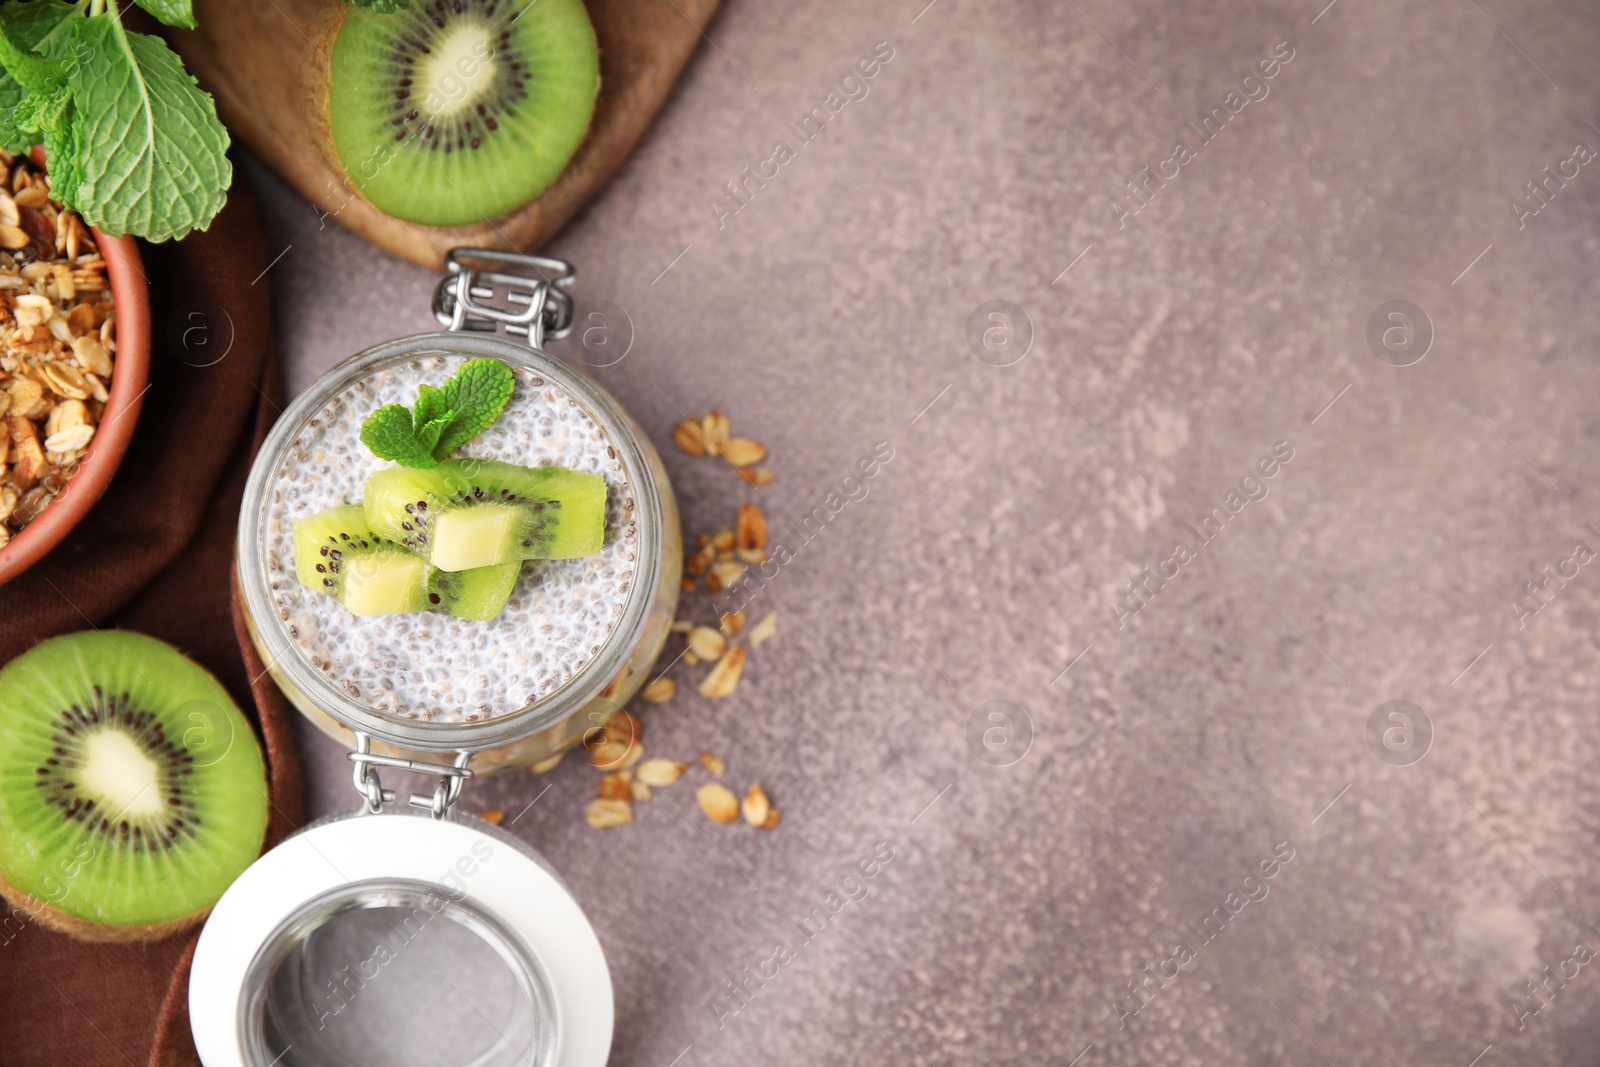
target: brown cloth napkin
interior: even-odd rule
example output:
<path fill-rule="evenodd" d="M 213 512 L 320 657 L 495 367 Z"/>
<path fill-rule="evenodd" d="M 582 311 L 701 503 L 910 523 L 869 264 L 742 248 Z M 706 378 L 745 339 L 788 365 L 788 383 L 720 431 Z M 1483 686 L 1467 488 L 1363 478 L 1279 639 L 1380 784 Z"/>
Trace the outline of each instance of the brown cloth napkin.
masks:
<path fill-rule="evenodd" d="M 268 764 L 273 807 L 266 845 L 273 845 L 300 823 L 302 798 L 287 705 L 255 659 L 232 604 L 234 540 L 248 466 L 282 402 L 273 348 L 263 240 L 250 190 L 240 178 L 212 227 L 177 244 L 142 247 L 151 296 L 153 328 L 150 385 L 132 444 L 107 492 L 67 539 L 32 569 L 0 588 L 0 663 L 47 637 L 83 629 L 117 627 L 140 631 L 171 643 L 213 672 L 257 725 Z M 74 941 L 0 905 L 0 1058 L 6 1066 L 197 1064 L 187 1019 L 187 967 L 198 930 L 146 945 L 92 945 Z"/>

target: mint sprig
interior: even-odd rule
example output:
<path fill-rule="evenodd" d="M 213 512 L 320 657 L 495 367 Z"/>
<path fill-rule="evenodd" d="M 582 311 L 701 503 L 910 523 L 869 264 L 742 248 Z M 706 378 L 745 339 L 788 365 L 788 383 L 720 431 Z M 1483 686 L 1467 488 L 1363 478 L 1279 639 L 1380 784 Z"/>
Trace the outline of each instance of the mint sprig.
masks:
<path fill-rule="evenodd" d="M 513 374 L 505 364 L 489 357 L 467 360 L 453 377 L 439 387 L 421 384 L 413 410 L 396 403 L 381 407 L 366 418 L 359 433 L 362 441 L 374 455 L 411 468 L 432 468 L 493 423 L 509 401 L 515 386 Z"/>
<path fill-rule="evenodd" d="M 161 38 L 126 30 L 117 4 L 106 0 L 11 0 L 0 5 L 0 144 L 16 155 L 39 143 L 45 146 L 53 196 L 110 236 L 133 234 L 155 242 L 179 238 L 196 229 L 206 229 L 223 205 L 233 172 L 225 153 L 230 143 L 210 96 L 201 90 Z M 138 4 L 166 25 L 194 28 L 192 0 L 137 0 Z"/>

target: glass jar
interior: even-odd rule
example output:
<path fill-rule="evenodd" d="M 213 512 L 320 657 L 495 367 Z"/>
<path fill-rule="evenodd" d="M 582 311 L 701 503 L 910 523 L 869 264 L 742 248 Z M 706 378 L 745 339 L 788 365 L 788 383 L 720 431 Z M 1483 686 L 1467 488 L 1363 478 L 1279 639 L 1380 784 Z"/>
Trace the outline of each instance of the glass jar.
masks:
<path fill-rule="evenodd" d="M 682 546 L 675 501 L 657 452 L 605 390 L 541 348 L 544 335 L 562 336 L 572 324 L 571 267 L 558 261 L 460 248 L 450 253 L 433 309 L 448 330 L 385 342 L 346 360 L 318 379 L 279 419 L 253 465 L 242 506 L 235 577 L 249 635 L 273 678 L 302 714 L 348 747 L 360 808 L 305 827 L 260 858 L 235 881 L 212 911 L 195 948 L 189 986 L 190 1017 L 197 1050 L 205 1067 L 306 1067 L 335 1062 L 364 1067 L 461 1062 L 486 1066 L 603 1067 L 611 1044 L 614 1004 L 604 952 L 576 899 L 537 852 L 500 828 L 456 812 L 464 782 L 480 773 L 531 764 L 562 752 L 613 716 L 643 684 L 669 632 L 681 586 Z M 368 624 L 319 592 L 301 588 L 285 552 L 288 484 L 322 482 L 298 508 L 322 508 L 349 501 L 332 469 L 346 446 L 323 418 L 348 398 L 364 413 L 377 405 L 378 382 L 392 394 L 419 376 L 473 357 L 492 357 L 510 366 L 522 389 L 544 390 L 565 421 L 548 429 L 608 477 L 606 547 L 586 570 L 522 572 L 521 595 L 549 609 L 544 627 L 517 625 L 478 653 L 484 659 L 549 646 L 609 615 L 609 628 L 525 700 L 446 718 L 386 704 L 382 686 L 363 688 L 311 652 L 295 628 L 309 619 L 332 630 Z M 440 689 L 423 702 L 439 709 L 460 695 L 445 688 L 463 658 L 452 644 L 410 677 Z M 432 775 L 433 791 L 400 798 L 380 781 L 380 767 Z M 557 591 L 579 606 L 570 631 L 556 625 Z M 432 627 L 492 626 L 514 616 L 517 593 L 495 621 L 450 620 Z M 357 658 L 340 661 L 355 675 L 377 631 L 367 627 Z M 472 260 L 517 268 L 521 275 L 471 269 Z M 476 443 L 480 451 L 496 454 L 492 426 Z M 469 646 L 485 630 L 453 630 Z M 501 328 L 528 343 L 489 334 Z"/>
<path fill-rule="evenodd" d="M 255 460 L 246 489 L 237 543 L 236 579 L 248 633 L 273 679 L 303 715 L 350 749 L 365 735 L 376 753 L 413 760 L 436 758 L 439 753 L 471 752 L 471 766 L 479 773 L 530 765 L 566 750 L 621 709 L 646 680 L 669 632 L 680 590 L 683 550 L 675 500 L 658 452 L 605 390 L 563 361 L 535 346 L 473 330 L 530 312 L 500 312 L 505 318 L 473 319 L 493 290 L 484 281 L 519 277 L 507 275 L 467 275 L 467 310 L 449 300 L 449 287 L 463 276 L 458 268 L 441 286 L 447 307 L 437 309 L 463 319 L 466 328 L 387 341 L 347 359 L 320 377 L 282 413 Z M 342 401 L 363 412 L 378 405 L 364 393 L 376 376 L 413 366 L 418 376 L 455 358 L 492 357 L 512 367 L 522 389 L 553 389 L 573 401 L 602 432 L 609 447 L 611 475 L 621 475 L 621 500 L 607 522 L 607 541 L 627 537 L 634 565 L 623 606 L 602 646 L 560 685 L 515 708 L 451 721 L 404 716 L 361 697 L 359 688 L 316 657 L 297 636 L 293 596 L 308 598 L 322 595 L 299 587 L 273 553 L 273 538 L 281 535 L 284 478 L 291 469 L 304 466 L 325 428 L 317 417 Z M 570 268 L 558 263 L 564 274 L 539 297 L 558 312 L 551 321 L 559 329 L 561 281 L 573 277 Z M 538 632 L 504 634 L 530 649 L 547 643 Z M 452 663 L 448 648 L 435 648 L 434 662 Z M 343 624 L 359 629 L 367 621 L 343 614 Z M 519 291 L 508 281 L 500 286 L 501 296 Z M 326 500 L 321 506 L 345 503 L 343 498 Z M 492 620 L 471 627 L 504 625 Z"/>

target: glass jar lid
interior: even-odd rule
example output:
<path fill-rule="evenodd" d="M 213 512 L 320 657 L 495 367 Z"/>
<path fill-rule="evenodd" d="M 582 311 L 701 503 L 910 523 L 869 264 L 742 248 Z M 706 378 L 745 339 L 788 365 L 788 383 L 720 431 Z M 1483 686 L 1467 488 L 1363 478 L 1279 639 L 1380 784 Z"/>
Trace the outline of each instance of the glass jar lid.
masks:
<path fill-rule="evenodd" d="M 196 947 L 189 985 L 190 1018 L 197 1050 L 206 1067 L 427 1067 L 444 1062 L 482 1067 L 601 1067 L 609 1055 L 613 1021 L 612 988 L 601 945 L 574 898 L 546 863 L 516 837 L 492 827 L 400 811 L 379 816 L 343 815 L 320 821 L 288 839 L 248 868 L 215 906 Z"/>

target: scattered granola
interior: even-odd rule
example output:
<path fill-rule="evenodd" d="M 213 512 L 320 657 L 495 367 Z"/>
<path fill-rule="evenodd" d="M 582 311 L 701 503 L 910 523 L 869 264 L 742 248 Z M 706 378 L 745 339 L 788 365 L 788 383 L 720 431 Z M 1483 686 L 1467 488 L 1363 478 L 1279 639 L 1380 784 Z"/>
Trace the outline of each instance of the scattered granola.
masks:
<path fill-rule="evenodd" d="M 745 564 L 729 560 L 713 564 L 711 568 L 711 574 L 707 581 L 707 589 L 714 592 L 732 588 L 743 578 L 747 568 Z"/>
<path fill-rule="evenodd" d="M 730 789 L 718 782 L 708 782 L 699 787 L 696 794 L 699 805 L 704 813 L 714 821 L 723 824 L 730 824 L 738 819 L 740 811 L 739 801 Z"/>
<path fill-rule="evenodd" d="M 728 649 L 725 655 L 720 659 L 701 683 L 699 689 L 700 694 L 709 699 L 719 699 L 731 695 L 737 686 L 747 655 L 746 648 L 735 646 Z"/>
<path fill-rule="evenodd" d="M 692 652 L 702 661 L 711 661 L 719 659 L 727 649 L 727 638 L 718 630 L 705 626 L 696 626 L 688 636 L 688 643 Z"/>
<path fill-rule="evenodd" d="M 707 454 L 705 437 L 700 427 L 695 421 L 685 419 L 676 424 L 673 431 L 674 441 L 682 451 L 692 456 L 701 457 Z"/>
<path fill-rule="evenodd" d="M 653 789 L 674 785 L 688 769 L 686 762 L 660 757 L 645 759 L 639 719 L 621 711 L 603 726 L 592 729 L 584 740 L 592 765 L 601 772 L 596 797 L 585 807 L 586 820 L 597 829 L 632 822 L 634 803 L 650 801 Z M 670 632 L 684 637 L 685 647 L 666 669 L 713 664 L 696 688 L 702 697 L 714 700 L 735 692 L 750 651 L 777 633 L 776 612 L 769 612 L 751 627 L 743 610 L 718 611 L 715 626 L 684 617 L 671 623 Z M 764 512 L 752 502 L 739 505 L 736 522 L 696 538 L 684 561 L 683 591 L 692 592 L 701 585 L 711 594 L 732 587 L 743 579 L 749 567 L 768 562 L 769 527 Z M 771 470 L 751 467 L 766 457 L 765 447 L 752 440 L 732 436 L 727 416 L 714 411 L 698 419 L 685 419 L 674 426 L 673 439 L 682 451 L 696 457 L 722 457 L 735 465 L 746 481 L 760 486 L 772 482 Z M 748 824 L 769 830 L 777 826 L 781 816 L 760 784 L 751 784 L 742 801 L 721 782 L 709 781 L 697 788 L 697 803 L 710 818 L 725 825 L 739 821 L 741 813 Z M 679 684 L 664 671 L 640 690 L 640 699 L 646 704 L 661 704 L 676 697 Z M 724 775 L 726 764 L 707 750 L 701 750 L 698 761 L 713 779 Z"/>
<path fill-rule="evenodd" d="M 764 514 L 759 507 L 751 503 L 740 503 L 738 512 L 737 529 L 737 547 L 742 550 L 764 550 L 768 541 L 768 529 Z"/>
<path fill-rule="evenodd" d="M 753 439 L 732 436 L 729 418 L 723 413 L 712 410 L 698 420 L 685 418 L 674 426 L 673 439 L 681 451 L 695 457 L 721 457 L 731 464 L 748 483 L 760 487 L 771 483 L 773 476 L 768 468 L 750 469 L 768 456 L 766 447 Z"/>
<path fill-rule="evenodd" d="M 654 758 L 640 763 L 635 773 L 635 780 L 648 786 L 663 787 L 673 784 L 680 778 L 687 766 L 685 762 L 662 758 Z"/>
<path fill-rule="evenodd" d="M 597 799 L 589 802 L 585 809 L 586 820 L 592 828 L 608 828 L 627 824 L 633 822 L 633 810 L 631 800 L 611 799 Z"/>
<path fill-rule="evenodd" d="M 637 718 L 625 711 L 619 711 L 602 726 L 589 731 L 583 742 L 589 752 L 592 765 L 605 771 L 628 770 L 642 758 L 644 749 L 641 737 L 642 729 Z"/>
<path fill-rule="evenodd" d="M 621 710 L 602 726 L 594 727 L 583 740 L 593 766 L 602 772 L 596 785 L 596 797 L 585 806 L 585 817 L 590 826 L 599 829 L 629 824 L 634 820 L 633 805 L 651 801 L 653 788 L 667 787 L 679 781 L 689 766 L 685 761 L 659 757 L 643 760 L 642 724 L 634 715 Z M 737 822 L 741 813 L 748 824 L 767 830 L 777 827 L 780 816 L 760 784 L 750 785 L 742 804 L 730 789 L 718 782 L 706 782 L 696 790 L 697 803 L 708 816 L 722 825 Z M 699 762 L 712 777 L 719 777 L 727 770 L 724 762 L 705 749 L 699 753 Z M 730 646 L 717 665 L 741 659 L 744 649 Z M 501 810 L 478 812 L 480 817 L 497 824 L 505 817 Z M 553 768 L 559 756 L 534 766 L 534 770 Z M 722 634 L 708 628 L 698 628 L 722 638 Z M 738 668 L 731 669 L 736 681 Z"/>
<path fill-rule="evenodd" d="M 72 477 L 93 440 L 104 411 L 114 367 L 115 321 L 105 262 L 89 230 L 77 214 L 48 199 L 49 181 L 27 158 L 0 151 L 0 274 L 0 449 L 0 546 L 39 515 Z"/>
<path fill-rule="evenodd" d="M 641 698 L 648 703 L 661 703 L 671 699 L 676 694 L 677 685 L 674 679 L 666 676 L 661 676 L 644 686 L 640 694 Z"/>
<path fill-rule="evenodd" d="M 701 421 L 701 428 L 707 453 L 712 456 L 717 456 L 730 439 L 730 423 L 728 417 L 721 412 L 713 411 L 706 414 Z"/>
<path fill-rule="evenodd" d="M 777 611 L 771 611 L 751 628 L 748 638 L 748 642 L 752 648 L 756 648 L 777 634 Z"/>
<path fill-rule="evenodd" d="M 742 803 L 741 810 L 746 822 L 755 827 L 764 828 L 774 811 L 769 798 L 759 783 L 754 783 L 749 787 Z"/>
<path fill-rule="evenodd" d="M 750 485 L 761 488 L 771 484 L 774 478 L 774 474 L 769 468 L 760 467 L 753 469 L 739 469 L 739 475 Z"/>
<path fill-rule="evenodd" d="M 757 442 L 741 437 L 734 437 L 721 447 L 722 454 L 731 463 L 740 468 L 750 467 L 764 459 L 767 453 L 765 447 Z"/>
<path fill-rule="evenodd" d="M 643 744 L 636 742 L 631 744 L 617 741 L 606 741 L 590 748 L 591 764 L 600 769 L 609 771 L 630 769 L 643 757 Z"/>
<path fill-rule="evenodd" d="M 602 735 L 605 741 L 627 744 L 631 744 L 639 739 L 642 733 L 642 725 L 637 718 L 624 710 L 619 711 L 606 722 L 602 729 Z"/>

